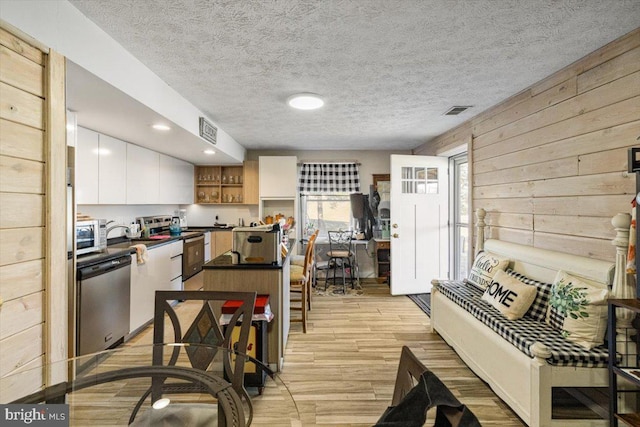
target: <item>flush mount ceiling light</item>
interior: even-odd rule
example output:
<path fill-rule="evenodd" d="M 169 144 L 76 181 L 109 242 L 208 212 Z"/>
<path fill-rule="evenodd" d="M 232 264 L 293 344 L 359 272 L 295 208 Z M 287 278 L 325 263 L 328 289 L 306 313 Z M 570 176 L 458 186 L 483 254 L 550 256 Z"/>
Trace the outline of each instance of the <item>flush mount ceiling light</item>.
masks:
<path fill-rule="evenodd" d="M 302 93 L 296 94 L 288 98 L 287 103 L 290 107 L 302 110 L 312 110 L 320 108 L 324 105 L 324 101 L 319 95 L 311 93 Z"/>
<path fill-rule="evenodd" d="M 168 125 L 162 124 L 153 124 L 152 127 L 153 129 L 163 131 L 168 131 L 171 129 Z"/>
<path fill-rule="evenodd" d="M 203 150 L 204 154 L 209 155 L 214 155 L 215 153 L 215 151 L 210 149 Z"/>

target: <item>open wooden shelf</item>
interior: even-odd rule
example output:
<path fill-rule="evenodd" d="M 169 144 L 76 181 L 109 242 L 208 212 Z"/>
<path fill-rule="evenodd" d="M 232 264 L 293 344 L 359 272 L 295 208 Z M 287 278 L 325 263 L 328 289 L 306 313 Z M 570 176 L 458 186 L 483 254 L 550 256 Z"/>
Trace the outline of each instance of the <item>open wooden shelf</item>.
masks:
<path fill-rule="evenodd" d="M 242 165 L 237 165 L 229 166 L 217 165 L 195 166 L 195 190 L 194 199 L 197 204 L 218 204 L 233 205 L 258 204 L 257 191 L 258 184 L 257 167 L 257 162 L 253 161 L 247 161 Z"/>

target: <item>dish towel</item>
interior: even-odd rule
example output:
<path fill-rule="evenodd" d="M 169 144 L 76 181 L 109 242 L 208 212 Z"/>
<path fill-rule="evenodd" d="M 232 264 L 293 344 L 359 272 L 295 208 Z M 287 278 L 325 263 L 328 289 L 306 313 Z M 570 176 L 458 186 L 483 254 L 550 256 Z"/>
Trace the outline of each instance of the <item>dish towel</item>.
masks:
<path fill-rule="evenodd" d="M 137 264 L 140 265 L 145 264 L 145 263 L 148 259 L 147 247 L 143 244 L 136 244 L 131 246 L 132 249 L 133 247 L 136 251 L 136 256 Z"/>

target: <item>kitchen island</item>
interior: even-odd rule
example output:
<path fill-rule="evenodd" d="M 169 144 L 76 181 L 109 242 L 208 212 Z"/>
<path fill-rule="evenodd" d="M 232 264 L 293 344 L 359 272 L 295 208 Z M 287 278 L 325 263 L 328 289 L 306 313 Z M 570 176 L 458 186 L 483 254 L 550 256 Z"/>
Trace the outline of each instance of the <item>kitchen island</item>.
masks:
<path fill-rule="evenodd" d="M 288 252 L 279 265 L 247 264 L 233 264 L 230 252 L 218 256 L 203 266 L 204 280 L 203 289 L 209 291 L 255 291 L 259 294 L 268 294 L 270 298 L 270 308 L 274 315 L 273 321 L 269 322 L 267 331 L 268 349 L 268 363 L 272 369 L 279 371 L 284 361 L 284 351 L 286 347 L 290 323 L 290 297 L 289 290 L 291 249 L 295 246 L 295 240 L 291 239 L 288 244 Z"/>

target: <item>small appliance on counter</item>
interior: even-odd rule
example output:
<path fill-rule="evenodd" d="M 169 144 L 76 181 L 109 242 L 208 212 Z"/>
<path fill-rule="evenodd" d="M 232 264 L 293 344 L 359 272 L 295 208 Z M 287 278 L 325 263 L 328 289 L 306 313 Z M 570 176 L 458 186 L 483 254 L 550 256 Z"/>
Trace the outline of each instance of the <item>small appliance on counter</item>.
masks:
<path fill-rule="evenodd" d="M 77 220 L 75 228 L 76 238 L 76 254 L 78 255 L 95 252 L 99 252 L 107 248 L 106 221 L 105 219 L 88 219 L 86 220 Z"/>
<path fill-rule="evenodd" d="M 133 222 L 126 227 L 128 227 L 126 231 L 125 232 L 125 236 L 130 239 L 135 239 L 140 238 L 141 234 L 140 224 Z"/>
<path fill-rule="evenodd" d="M 163 232 L 169 230 L 169 226 L 171 225 L 172 217 L 170 216 L 149 216 L 145 217 L 137 217 L 136 220 L 145 236 L 147 238 L 151 235 Z"/>
<path fill-rule="evenodd" d="M 180 228 L 183 230 L 186 230 L 188 226 L 187 225 L 186 209 L 180 209 L 174 211 L 174 217 L 178 217 L 179 219 Z"/>
<path fill-rule="evenodd" d="M 273 224 L 254 227 L 235 227 L 232 231 L 232 264 L 256 264 L 277 265 L 281 264 L 282 258 L 282 254 L 280 248 L 280 244 L 282 240 L 280 228 L 278 224 Z"/>
<path fill-rule="evenodd" d="M 181 234 L 182 228 L 180 224 L 180 220 L 178 216 L 174 216 L 171 221 L 170 225 L 169 226 L 170 235 L 173 236 L 178 236 Z"/>

